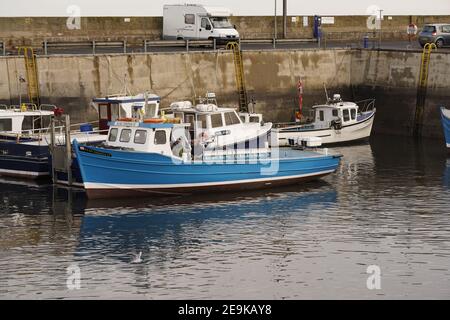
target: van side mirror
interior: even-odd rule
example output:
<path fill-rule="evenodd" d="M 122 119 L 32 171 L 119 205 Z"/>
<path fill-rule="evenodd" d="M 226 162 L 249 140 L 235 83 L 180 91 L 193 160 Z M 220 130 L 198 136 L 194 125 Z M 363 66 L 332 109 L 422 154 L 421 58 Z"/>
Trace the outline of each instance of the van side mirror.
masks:
<path fill-rule="evenodd" d="M 211 25 L 207 24 L 209 25 L 206 25 L 205 29 L 207 30 L 211 30 Z"/>

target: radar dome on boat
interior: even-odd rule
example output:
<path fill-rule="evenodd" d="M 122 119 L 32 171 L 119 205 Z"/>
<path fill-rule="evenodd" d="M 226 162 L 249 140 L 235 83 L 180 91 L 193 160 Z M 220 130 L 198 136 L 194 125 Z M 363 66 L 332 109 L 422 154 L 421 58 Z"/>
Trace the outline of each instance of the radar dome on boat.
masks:
<path fill-rule="evenodd" d="M 189 101 L 177 101 L 179 102 L 174 102 L 170 104 L 170 108 L 173 110 L 180 110 L 192 108 L 192 103 Z"/>
<path fill-rule="evenodd" d="M 342 100 L 341 97 L 341 95 L 339 94 L 334 94 L 333 96 L 333 100 L 338 101 Z"/>

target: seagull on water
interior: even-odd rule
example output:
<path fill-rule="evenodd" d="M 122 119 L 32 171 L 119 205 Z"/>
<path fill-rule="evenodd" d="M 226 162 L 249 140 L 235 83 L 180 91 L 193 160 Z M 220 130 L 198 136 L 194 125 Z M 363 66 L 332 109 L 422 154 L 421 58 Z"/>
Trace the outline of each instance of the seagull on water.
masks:
<path fill-rule="evenodd" d="M 142 253 L 142 251 L 140 251 L 136 256 L 135 254 L 133 261 L 132 259 L 131 263 L 141 263 L 142 261 L 141 257 Z"/>

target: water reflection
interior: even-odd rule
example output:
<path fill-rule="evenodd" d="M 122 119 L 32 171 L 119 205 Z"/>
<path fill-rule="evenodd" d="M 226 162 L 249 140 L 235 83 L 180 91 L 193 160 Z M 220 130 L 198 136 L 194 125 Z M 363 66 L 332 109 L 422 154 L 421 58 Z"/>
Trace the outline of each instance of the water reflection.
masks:
<path fill-rule="evenodd" d="M 425 141 L 419 144 L 410 139 L 377 137 L 368 144 L 335 148 L 345 156 L 336 174 L 305 185 L 234 194 L 229 193 L 205 195 L 147 199 L 87 200 L 82 191 L 53 188 L 50 184 L 30 185 L 22 182 L 0 181 L 1 198 L 0 209 L 0 296 L 8 298 L 165 298 L 369 298 L 386 297 L 395 298 L 450 297 L 450 219 L 448 212 L 450 202 L 449 165 L 445 152 L 438 143 Z M 375 292 L 366 289 L 366 267 L 371 264 L 381 265 L 383 290 Z M 82 290 L 69 291 L 65 285 L 67 277 L 66 268 L 75 262 L 82 270 Z M 137 252 L 142 252 L 142 263 L 130 263 Z"/>

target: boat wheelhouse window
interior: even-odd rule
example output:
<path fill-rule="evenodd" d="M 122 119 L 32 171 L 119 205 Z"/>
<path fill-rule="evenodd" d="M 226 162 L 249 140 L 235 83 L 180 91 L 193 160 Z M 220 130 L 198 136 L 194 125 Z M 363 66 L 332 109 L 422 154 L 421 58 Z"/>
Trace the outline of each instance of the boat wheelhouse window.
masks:
<path fill-rule="evenodd" d="M 167 141 L 166 136 L 166 132 L 163 130 L 157 130 L 156 132 L 155 130 L 154 144 L 157 145 L 166 144 Z"/>
<path fill-rule="evenodd" d="M 252 116 L 249 118 L 249 122 L 252 123 L 259 123 L 259 117 L 257 116 Z"/>
<path fill-rule="evenodd" d="M 134 139 L 134 143 L 137 144 L 145 144 L 146 142 L 147 135 L 147 131 L 145 130 L 136 130 Z"/>
<path fill-rule="evenodd" d="M 193 114 L 185 114 L 184 117 L 184 123 L 189 123 L 191 124 L 190 128 L 193 128 L 193 124 L 195 123 L 195 115 Z"/>
<path fill-rule="evenodd" d="M 231 125 L 238 124 L 240 123 L 239 119 L 235 113 L 236 112 L 226 112 L 225 114 L 224 112 L 225 120 L 226 125 Z"/>
<path fill-rule="evenodd" d="M 332 112 L 332 116 L 337 117 L 338 117 L 338 110 L 337 109 L 333 109 Z"/>
<path fill-rule="evenodd" d="M 356 109 L 352 109 L 350 110 L 351 114 L 351 119 L 354 120 L 356 119 Z"/>
<path fill-rule="evenodd" d="M 348 121 L 350 120 L 350 116 L 349 111 L 348 109 L 344 109 L 343 112 L 343 117 L 344 121 Z"/>
<path fill-rule="evenodd" d="M 221 113 L 217 113 L 215 114 L 211 114 L 211 124 L 212 128 L 221 127 L 223 126 L 222 115 Z"/>
<path fill-rule="evenodd" d="M 118 130 L 117 128 L 112 128 L 110 131 L 110 132 L 109 136 L 108 141 L 113 142 L 115 142 L 117 140 Z"/>
<path fill-rule="evenodd" d="M 12 131 L 12 119 L 0 119 L 0 131 Z"/>
<path fill-rule="evenodd" d="M 147 104 L 145 111 L 146 118 L 147 117 L 155 117 L 157 116 L 156 111 L 157 105 L 155 104 Z"/>
<path fill-rule="evenodd" d="M 320 121 L 324 121 L 324 112 L 325 111 L 321 110 L 320 109 L 319 114 Z"/>
<path fill-rule="evenodd" d="M 124 142 L 126 143 L 130 141 L 131 137 L 131 129 L 122 129 L 121 131 L 120 138 L 120 142 Z"/>
<path fill-rule="evenodd" d="M 204 129 L 208 128 L 207 127 L 207 115 L 205 114 L 201 114 L 197 116 L 197 118 L 201 128 Z"/>

